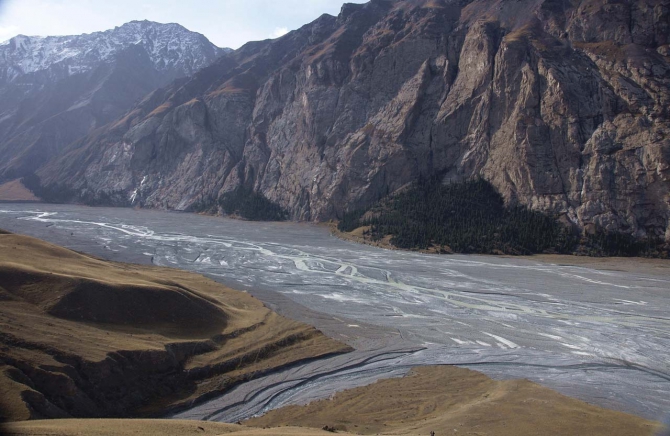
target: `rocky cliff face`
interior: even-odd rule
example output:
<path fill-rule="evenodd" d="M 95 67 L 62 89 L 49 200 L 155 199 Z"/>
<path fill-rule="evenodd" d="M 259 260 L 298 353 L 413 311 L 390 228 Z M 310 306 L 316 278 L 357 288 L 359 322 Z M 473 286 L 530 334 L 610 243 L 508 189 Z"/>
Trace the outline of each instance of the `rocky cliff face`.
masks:
<path fill-rule="evenodd" d="M 670 238 L 670 0 L 462 0 L 374 0 L 364 5 L 345 4 L 338 17 L 325 16 L 277 40 L 250 43 L 188 79 L 152 93 L 126 115 L 79 142 L 39 172 L 43 185 L 62 188 L 80 198 L 110 197 L 112 203 L 184 209 L 203 199 L 215 198 L 243 183 L 286 208 L 294 219 L 321 220 L 339 217 L 346 208 L 362 207 L 422 175 L 444 172 L 447 179 L 481 176 L 492 182 L 508 201 L 558 215 L 582 228 L 601 228 Z"/>
<path fill-rule="evenodd" d="M 203 36 L 175 24 L 162 24 L 144 21 L 128 23 L 108 31 L 75 36 L 41 37 L 17 36 L 0 45 L 0 157 L 0 180 L 21 176 L 36 169 L 68 144 L 120 116 L 147 93 L 180 77 L 187 76 L 208 65 L 227 50 L 216 47 Z"/>

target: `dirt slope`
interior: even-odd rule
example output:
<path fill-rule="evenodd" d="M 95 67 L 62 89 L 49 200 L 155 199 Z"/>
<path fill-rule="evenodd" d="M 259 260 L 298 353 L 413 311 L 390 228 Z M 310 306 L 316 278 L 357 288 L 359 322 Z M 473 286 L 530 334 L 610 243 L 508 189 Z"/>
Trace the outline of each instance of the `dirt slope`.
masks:
<path fill-rule="evenodd" d="M 349 350 L 346 346 L 328 338 L 312 327 L 278 316 L 249 295 L 222 286 L 201 276 L 173 269 L 128 265 L 103 261 L 28 237 L 3 233 L 0 237 L 0 392 L 0 410 L 8 420 L 78 417 L 122 417 L 154 414 L 227 389 L 233 383 L 299 360 Z"/>

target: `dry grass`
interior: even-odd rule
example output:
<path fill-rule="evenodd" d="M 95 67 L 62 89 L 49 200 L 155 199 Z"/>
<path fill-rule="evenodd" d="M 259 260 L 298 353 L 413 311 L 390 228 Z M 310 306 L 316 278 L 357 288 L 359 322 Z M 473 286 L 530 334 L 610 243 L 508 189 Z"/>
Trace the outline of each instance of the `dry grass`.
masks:
<path fill-rule="evenodd" d="M 7 435 L 18 436 L 138 436 L 175 436 L 198 435 L 219 435 L 233 433 L 238 436 L 321 436 L 329 434 L 321 430 L 283 427 L 279 429 L 254 429 L 238 425 L 197 421 L 167 420 L 144 420 L 82 419 L 78 420 L 64 419 L 65 420 L 35 421 L 16 423 L 7 426 L 6 431 Z"/>
<path fill-rule="evenodd" d="M 305 406 L 289 406 L 245 422 L 244 426 L 197 421 L 163 420 L 121 420 L 99 419 L 28 421 L 9 424 L 4 430 L 10 435 L 34 436 L 46 434 L 56 436 L 105 436 L 216 434 L 234 433 L 241 436 L 264 435 L 314 436 L 329 434 L 321 429 L 325 426 L 336 429 L 338 434 L 426 435 L 433 431 L 438 435 L 449 434 L 516 436 L 547 434 L 554 435 L 591 435 L 596 436 L 651 435 L 660 425 L 634 416 L 602 409 L 564 396 L 525 380 L 495 381 L 477 372 L 449 366 L 420 367 L 404 378 L 383 380 L 369 386 L 348 390 L 337 394 L 330 400 L 317 401 Z"/>
<path fill-rule="evenodd" d="M 338 430 L 361 434 L 428 435 L 432 431 L 439 435 L 452 434 L 509 436 L 538 435 L 601 435 L 606 436 L 651 435 L 659 425 L 635 416 L 603 409 L 565 396 L 525 380 L 495 381 L 475 371 L 449 366 L 418 367 L 408 377 L 380 381 L 370 386 L 348 390 L 337 394 L 332 399 L 313 402 L 306 406 L 290 406 L 270 412 L 264 416 L 246 421 L 246 425 L 259 427 L 286 425 L 319 428 L 327 425 Z"/>
<path fill-rule="evenodd" d="M 226 83 L 221 87 L 207 94 L 207 98 L 210 99 L 215 98 L 226 95 L 240 95 L 247 94 L 248 90 L 237 87 L 231 84 Z"/>
<path fill-rule="evenodd" d="M 167 102 L 155 108 L 152 112 L 148 114 L 145 118 L 150 118 L 155 116 L 159 116 L 167 112 L 172 109 L 173 105 L 171 102 Z"/>
<path fill-rule="evenodd" d="M 33 193 L 24 186 L 19 179 L 1 184 L 0 187 L 0 200 L 5 201 L 39 201 L 40 199 L 36 197 Z"/>
<path fill-rule="evenodd" d="M 420 6 L 423 8 L 430 8 L 443 9 L 445 6 L 443 2 L 434 0 L 430 0 L 425 2 L 425 3 Z"/>
<path fill-rule="evenodd" d="M 131 111 L 126 115 L 122 118 L 115 122 L 110 128 L 110 130 L 113 130 L 118 128 L 121 127 L 127 128 L 130 121 L 131 121 L 137 117 L 141 113 L 140 110 L 136 109 Z"/>
<path fill-rule="evenodd" d="M 25 236 L 1 234 L 0 241 L 0 362 L 9 363 L 0 368 L 0 407 L 11 421 L 40 417 L 24 399 L 25 393 L 31 391 L 49 398 L 67 393 L 59 383 L 73 386 L 62 377 L 72 377 L 70 363 L 74 360 L 95 364 L 121 352 L 156 360 L 157 371 L 167 371 L 164 361 L 172 356 L 179 361 L 178 368 L 204 372 L 208 376 L 190 381 L 188 386 L 174 386 L 171 395 L 154 398 L 142 405 L 141 413 L 152 413 L 199 397 L 215 389 L 220 392 L 237 380 L 252 377 L 255 372 L 330 353 L 348 351 L 348 347 L 323 335 L 312 327 L 278 316 L 248 294 L 230 289 L 199 275 L 173 269 L 113 263 L 87 256 Z M 214 378 L 220 383 L 208 383 Z"/>

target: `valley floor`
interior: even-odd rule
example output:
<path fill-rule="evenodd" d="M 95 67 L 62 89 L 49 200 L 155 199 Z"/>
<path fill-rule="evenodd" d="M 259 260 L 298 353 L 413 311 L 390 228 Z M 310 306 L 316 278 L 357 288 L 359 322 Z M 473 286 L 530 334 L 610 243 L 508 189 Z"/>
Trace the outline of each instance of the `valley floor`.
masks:
<path fill-rule="evenodd" d="M 507 416 L 545 405 L 564 422 L 583 423 L 578 416 L 591 416 L 594 423 L 622 420 L 642 427 L 628 434 L 651 432 L 653 420 L 660 419 L 668 404 L 667 328 L 668 272 L 664 265 L 653 260 L 646 269 L 635 268 L 637 259 L 626 259 L 600 265 L 573 265 L 565 257 L 543 259 L 497 256 L 442 256 L 379 249 L 338 240 L 318 226 L 288 223 L 255 223 L 200 216 L 152 211 L 48 205 L 7 205 L 0 208 L 0 226 L 27 233 L 101 257 L 182 268 L 202 273 L 234 288 L 246 290 L 283 315 L 316 326 L 326 334 L 352 346 L 356 351 L 265 374 L 175 417 L 235 422 L 278 408 L 253 425 L 333 426 L 349 432 L 425 433 L 428 427 L 409 426 L 411 418 L 390 413 L 394 403 L 379 401 L 398 392 L 411 392 L 424 368 L 415 369 L 408 385 L 390 385 L 382 390 L 371 383 L 395 376 L 382 383 L 397 383 L 415 367 L 451 369 L 453 364 L 479 371 L 482 384 L 492 390 L 471 395 L 490 395 L 475 404 L 465 398 L 453 398 L 460 406 L 435 412 L 446 421 L 431 419 L 428 403 L 450 406 L 445 396 L 463 375 L 433 374 L 435 392 L 415 392 L 427 406 L 414 415 L 434 426 L 469 425 L 464 419 L 482 411 L 486 417 L 519 399 L 521 406 L 490 425 L 510 426 Z M 337 403 L 338 392 L 371 384 L 371 388 L 340 398 L 362 398 L 355 408 Z M 619 414 L 550 392 L 548 388 L 598 406 L 638 415 Z M 526 417 L 530 427 L 548 411 L 540 409 Z M 382 412 L 363 408 L 364 403 L 384 405 Z M 334 396 L 336 403 L 314 403 Z M 193 368 L 204 367 L 197 356 Z M 517 380 L 526 378 L 544 387 Z M 408 403 L 397 402 L 401 413 Z M 389 429 L 377 428 L 384 421 Z M 320 417 L 309 423 L 308 416 Z M 518 391 L 524 396 L 509 396 Z"/>

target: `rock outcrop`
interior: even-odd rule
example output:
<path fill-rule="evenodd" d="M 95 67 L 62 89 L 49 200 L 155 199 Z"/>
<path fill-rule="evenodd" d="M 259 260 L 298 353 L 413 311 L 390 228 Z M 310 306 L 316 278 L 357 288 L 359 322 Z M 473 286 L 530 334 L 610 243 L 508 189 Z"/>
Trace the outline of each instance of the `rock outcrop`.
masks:
<path fill-rule="evenodd" d="M 63 147 L 117 118 L 129 109 L 146 94 L 178 78 L 191 75 L 229 50 L 218 48 L 201 35 L 190 31 L 177 24 L 163 24 L 145 21 L 134 21 L 108 31 L 72 36 L 34 37 L 19 35 L 0 45 L 0 174 L 0 181 L 22 176 L 33 171 L 59 153 Z"/>
<path fill-rule="evenodd" d="M 508 201 L 557 215 L 583 229 L 603 229 L 670 238 L 670 0 L 474 0 L 373 0 L 363 5 L 345 4 L 338 17 L 325 16 L 276 40 L 250 43 L 189 78 L 153 92 L 121 118 L 76 143 L 38 172 L 44 186 L 66 190 L 75 199 L 105 198 L 110 203 L 183 210 L 245 184 L 288 210 L 294 220 L 323 220 L 340 217 L 346 209 L 362 207 L 422 176 L 444 172 L 446 180 L 482 176 L 491 182 Z"/>

